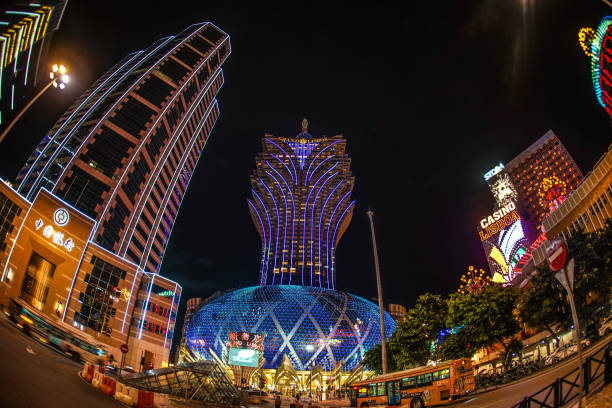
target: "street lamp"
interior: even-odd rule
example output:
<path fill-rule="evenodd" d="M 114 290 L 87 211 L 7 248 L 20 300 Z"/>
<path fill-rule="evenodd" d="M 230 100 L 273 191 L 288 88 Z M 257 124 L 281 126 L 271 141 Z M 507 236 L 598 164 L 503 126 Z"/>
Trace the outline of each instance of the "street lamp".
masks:
<path fill-rule="evenodd" d="M 19 119 L 42 94 L 53 85 L 53 86 L 62 90 L 65 88 L 70 79 L 69 75 L 67 73 L 67 68 L 63 65 L 54 64 L 50 73 L 50 82 L 35 95 L 28 103 L 15 117 L 7 126 L 0 136 L 0 143 L 2 142 L 6 135 Z"/>

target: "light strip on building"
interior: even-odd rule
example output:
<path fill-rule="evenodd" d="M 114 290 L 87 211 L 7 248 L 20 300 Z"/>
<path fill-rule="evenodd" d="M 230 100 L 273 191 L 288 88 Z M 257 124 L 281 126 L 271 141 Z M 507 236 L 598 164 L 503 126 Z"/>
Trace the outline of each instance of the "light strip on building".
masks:
<path fill-rule="evenodd" d="M 338 219 L 338 221 L 334 230 L 332 241 L 332 274 L 333 276 L 334 264 L 334 253 L 336 237 L 337 232 L 340 226 L 344 220 L 344 217 L 346 213 L 355 203 L 355 201 L 352 201 L 345 209 Z M 334 289 L 335 285 L 333 279 L 332 282 L 332 289 Z"/>
<path fill-rule="evenodd" d="M 149 301 L 155 278 L 155 274 L 151 273 L 151 282 L 150 280 L 147 296 L 147 298 L 143 308 L 144 313 L 141 317 L 138 339 L 142 339 L 142 331 L 145 324 L 145 321 L 148 308 Z M 145 272 L 143 273 L 147 274 L 149 273 Z"/>
<path fill-rule="evenodd" d="M 306 237 L 306 228 L 307 230 L 306 224 L 308 205 L 309 200 L 312 193 L 319 182 L 325 175 L 331 171 L 337 166 L 338 162 L 336 162 L 333 166 L 320 176 L 318 180 L 314 184 L 311 188 L 308 195 L 305 203 L 303 221 L 303 243 L 302 248 L 303 246 L 302 270 L 302 281 L 303 277 L 306 261 L 305 263 L 306 247 L 305 239 Z M 311 287 L 313 282 L 312 281 L 312 274 L 311 277 Z"/>
<path fill-rule="evenodd" d="M 279 231 L 280 232 L 279 226 L 280 220 L 278 208 L 274 196 L 263 180 L 259 178 L 261 184 L 267 191 L 272 199 L 276 212 L 276 238 L 275 243 L 274 262 L 272 278 L 272 282 L 273 284 L 275 279 L 276 261 L 278 250 Z"/>
<path fill-rule="evenodd" d="M 116 73 L 121 71 L 125 66 L 133 61 L 142 52 L 137 52 L 120 67 L 107 77 L 95 90 L 90 93 L 62 124 L 60 127 L 49 140 L 45 146 L 44 149 L 32 163 L 30 167 L 24 176 L 17 190 L 21 190 L 21 189 L 27 181 L 31 172 L 36 166 L 39 160 L 43 157 L 43 153 L 52 148 L 56 138 L 71 121 L 74 116 L 80 112 L 81 107 L 88 103 L 93 97 L 97 95 L 98 90 L 105 86 L 113 78 Z M 105 97 L 106 93 L 97 100 L 82 116 L 76 124 L 68 131 L 60 145 L 56 148 L 56 152 L 59 152 L 71 138 L 74 132 L 79 128 L 80 124 L 88 118 L 90 112 L 98 106 L 101 100 Z M 56 158 L 56 154 L 52 153 L 51 157 L 47 160 L 52 161 Z M 42 175 L 46 168 L 46 163 L 39 173 Z M 30 193 L 34 188 L 37 180 L 34 180 Z M 134 67 L 123 76 L 129 75 L 135 67 Z M 108 92 L 115 88 L 112 85 Z M 120 79 L 117 83 L 121 81 Z"/>
<path fill-rule="evenodd" d="M 264 279 L 262 273 L 262 279 L 260 279 L 263 283 L 267 282 L 267 277 L 269 261 L 272 239 L 272 229 L 270 217 L 266 207 L 263 202 L 263 201 L 254 189 L 251 189 L 252 193 L 253 193 L 260 203 L 266 214 L 266 217 L 268 221 L 269 232 L 268 249 L 267 256 L 265 260 L 266 269 L 265 272 L 265 277 Z"/>
<path fill-rule="evenodd" d="M 351 193 L 353 191 L 349 190 L 339 201 L 332 212 L 329 222 L 327 226 L 326 239 L 326 250 L 330 253 L 325 256 L 332 262 L 330 262 L 332 277 L 332 287 L 333 285 L 333 252 L 332 250 L 334 243 L 332 239 L 332 247 L 329 246 L 329 237 L 331 228 L 335 214 L 338 208 Z"/>
<path fill-rule="evenodd" d="M 36 17 L 36 21 L 35 26 L 33 30 L 30 34 L 30 42 L 29 49 L 26 66 L 25 74 L 24 85 L 27 85 L 27 81 L 32 50 L 34 42 L 40 21 L 41 16 L 37 13 L 26 12 L 20 11 L 6 11 L 5 14 L 13 14 L 18 15 L 16 14 L 26 15 L 30 17 Z"/>
<path fill-rule="evenodd" d="M 281 276 L 280 283 L 284 282 L 284 274 L 283 270 L 285 263 L 285 256 L 287 235 L 287 231 L 288 211 L 287 199 L 283 189 L 278 180 L 269 172 L 265 170 L 265 173 L 275 181 L 279 188 L 283 198 L 285 205 L 285 219 L 284 223 L 283 243 L 283 247 L 281 259 L 281 266 L 280 268 Z M 281 221 L 279 218 L 278 223 L 279 225 Z"/>
<path fill-rule="evenodd" d="M 318 230 L 319 240 L 318 238 L 319 244 L 319 251 L 318 251 L 320 263 L 322 268 L 327 266 L 326 272 L 327 282 L 327 286 L 329 289 L 329 274 L 330 270 L 328 266 L 327 249 L 326 252 L 326 258 L 323 264 L 321 253 L 321 225 L 323 217 L 325 213 L 325 209 L 330 199 L 334 194 L 339 187 L 343 184 L 345 180 L 341 179 L 336 186 L 331 192 L 327 198 L 321 210 L 319 220 Z M 331 218 L 330 221 L 331 223 Z"/>
<path fill-rule="evenodd" d="M 167 327 L 164 336 L 164 348 L 166 348 L 166 344 L 168 336 L 168 333 L 170 321 L 172 317 L 172 310 L 174 306 L 174 297 L 176 296 L 178 285 L 179 284 L 175 283 L 174 295 L 173 296 L 171 305 L 170 310 L 170 315 L 168 318 Z M 172 337 L 174 336 L 171 336 L 170 348 L 171 350 L 172 344 Z M 178 311 L 178 306 L 179 302 L 177 302 L 177 313 Z M 180 302 L 180 298 L 179 296 L 179 300 Z M 175 315 L 176 317 L 176 313 L 175 311 Z M 173 331 L 174 333 L 174 328 Z"/>
<path fill-rule="evenodd" d="M 295 226 L 295 217 L 296 215 L 294 198 L 290 187 L 285 178 L 273 167 L 266 161 L 269 167 L 282 179 L 286 186 L 291 198 L 292 208 L 292 225 L 291 248 L 289 269 L 289 284 L 291 284 L 292 277 L 291 272 L 291 268 L 293 265 L 294 240 Z M 278 185 L 278 180 L 277 183 Z M 281 190 L 282 192 L 282 187 Z M 285 228 L 286 230 L 286 225 Z"/>
<path fill-rule="evenodd" d="M 310 178 L 311 177 L 315 174 L 317 169 L 326 161 L 333 157 L 331 156 L 326 159 L 322 161 L 316 166 L 314 171 L 313 171 L 312 175 L 309 175 L 311 166 L 315 162 L 319 155 L 320 155 L 330 147 L 340 142 L 342 140 L 338 140 L 336 141 L 331 143 L 324 148 L 320 151 L 317 154 L 311 161 L 308 168 L 305 179 L 305 185 L 308 185 Z"/>
<path fill-rule="evenodd" d="M 262 220 L 260 215 L 252 201 L 249 199 L 247 199 L 247 202 L 252 208 L 260 222 L 260 224 L 262 228 L 262 244 L 263 250 L 261 267 L 260 272 L 260 281 L 261 281 L 261 276 L 263 275 L 263 271 L 264 263 L 266 259 L 266 234 L 265 227 Z M 264 283 L 259 282 L 262 284 Z"/>
<path fill-rule="evenodd" d="M 319 188 L 315 197 L 312 205 L 311 218 L 311 242 L 310 246 L 311 272 L 311 280 L 314 272 L 314 227 L 314 214 L 316 207 L 316 203 L 321 192 L 324 186 L 334 177 L 339 173 L 337 171 L 332 174 L 323 182 Z M 319 286 L 321 286 L 321 278 L 322 264 L 321 259 L 319 259 Z"/>
<path fill-rule="evenodd" d="M 284 155 L 288 158 L 293 168 L 293 169 L 295 176 L 295 183 L 297 183 L 297 173 L 293 161 L 288 153 L 277 144 L 273 141 L 269 139 L 263 139 L 266 141 L 272 144 L 282 151 Z M 284 164 L 284 162 L 283 161 L 279 159 L 280 162 Z M 272 157 L 276 157 L 273 154 Z"/>
<path fill-rule="evenodd" d="M 160 156 L 167 156 L 164 161 L 159 160 L 151 171 L 151 175 L 155 174 L 159 176 L 169 159 L 173 150 L 183 133 L 191 118 L 197 110 L 198 106 L 219 76 L 220 70 L 218 73 L 208 81 L 208 86 L 199 92 L 196 102 L 192 103 L 190 107 L 183 115 L 183 117 L 172 134 L 169 135 L 169 139 L 174 141 L 167 142 Z M 169 110 L 172 104 L 185 86 L 197 71 L 197 69 L 184 83 L 180 90 L 176 92 L 173 98 L 166 106 L 163 112 L 160 113 L 157 119 L 143 138 L 137 150 L 132 153 L 132 157 L 115 188 L 111 196 L 112 197 L 130 168 L 133 161 L 139 154 L 144 144 L 150 140 L 150 135 L 157 126 L 161 119 L 165 118 L 165 113 Z M 139 219 L 144 205 L 140 205 L 149 195 L 143 193 L 149 190 L 150 186 L 157 181 L 158 177 L 149 177 L 147 182 L 141 190 L 143 192 L 133 207 L 137 210 L 132 212 L 128 222 L 124 225 L 130 226 L 137 214 Z M 192 138 L 197 138 L 199 132 L 205 124 L 213 109 L 217 105 L 215 99 L 206 110 L 197 126 L 197 130 L 193 132 Z M 123 248 L 126 241 L 131 241 L 135 229 L 131 229 L 131 234 L 124 234 L 119 243 L 119 248 Z M 162 199 L 160 204 L 160 208 L 165 207 L 172 192 L 174 184 L 172 188 L 168 188 Z M 100 216 L 103 217 L 112 200 L 108 200 L 107 204 Z M 175 174 L 180 166 L 177 163 L 177 169 L 175 169 Z M 157 216 L 153 223 L 157 224 Z M 171 178 L 175 180 L 175 175 Z M 127 252 L 127 247 L 123 253 Z M 186 148 L 185 152 L 190 150 Z M 143 258 L 146 258 L 143 252 Z M 149 239 L 146 240 L 148 245 Z"/>

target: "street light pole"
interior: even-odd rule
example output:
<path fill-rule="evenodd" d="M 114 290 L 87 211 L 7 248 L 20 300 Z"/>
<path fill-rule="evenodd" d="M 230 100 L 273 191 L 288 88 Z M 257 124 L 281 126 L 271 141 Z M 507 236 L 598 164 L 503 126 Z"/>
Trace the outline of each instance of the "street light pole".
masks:
<path fill-rule="evenodd" d="M 1 143 L 10 130 L 21 117 L 42 94 L 52 86 L 59 87 L 60 89 L 64 89 L 70 77 L 66 73 L 66 69 L 63 65 L 59 65 L 55 64 L 52 68 L 52 72 L 50 74 L 51 81 L 41 89 L 15 117 L 7 126 L 0 136 L 0 143 Z"/>
<path fill-rule="evenodd" d="M 0 136 L 0 143 L 2 142 L 6 135 L 15 124 L 20 118 L 31 106 L 46 90 L 50 88 L 54 81 L 55 80 L 51 80 L 48 84 L 37 93 L 19 113 L 15 117 L 7 126 Z"/>
<path fill-rule="evenodd" d="M 383 374 L 386 374 L 388 370 L 387 361 L 386 341 L 384 319 L 383 300 L 379 264 L 373 220 L 374 212 L 370 209 L 368 209 L 367 214 L 369 218 L 370 222 L 372 240 L 375 264 L 377 287 L 380 322 L 381 337 L 382 367 Z"/>

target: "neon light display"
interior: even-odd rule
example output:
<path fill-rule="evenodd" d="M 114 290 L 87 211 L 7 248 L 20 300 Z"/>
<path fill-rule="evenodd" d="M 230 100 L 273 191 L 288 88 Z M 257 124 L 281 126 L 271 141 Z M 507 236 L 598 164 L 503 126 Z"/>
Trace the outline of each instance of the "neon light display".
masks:
<path fill-rule="evenodd" d="M 528 241 L 522 220 L 516 209 L 516 205 L 512 202 L 481 220 L 478 230 L 489 265 L 491 274 L 494 281 L 506 284 L 510 283 L 516 274 L 515 268 L 519 261 L 527 253 Z"/>
<path fill-rule="evenodd" d="M 502 207 L 505 206 L 511 202 L 517 201 L 518 197 L 518 193 L 510 179 L 509 175 L 504 173 L 497 177 L 496 180 L 489 184 L 490 189 L 496 201 L 498 207 Z"/>
<path fill-rule="evenodd" d="M 611 70 L 612 50 L 612 40 L 610 37 L 610 26 L 612 23 L 612 17 L 606 16 L 601 21 L 594 34 L 590 49 L 591 69 L 592 80 L 597 100 L 606 110 L 612 117 L 612 110 L 609 108 L 612 103 L 612 74 Z"/>
<path fill-rule="evenodd" d="M 231 332 L 247 332 L 263 336 L 263 355 L 266 361 L 263 368 L 276 368 L 281 364 L 283 356 L 287 355 L 296 369 L 301 371 L 318 364 L 329 371 L 342 360 L 344 370 L 352 370 L 361 360 L 365 352 L 380 342 L 380 333 L 378 307 L 371 302 L 360 297 L 342 292 L 318 287 L 289 285 L 268 285 L 240 289 L 221 296 L 208 303 L 197 312 L 188 324 L 186 329 L 187 343 L 193 353 L 203 359 L 212 359 L 207 349 L 211 348 L 217 355 L 225 355 Z M 396 325 L 392 317 L 385 312 L 385 333 L 388 339 L 395 330 Z"/>
<path fill-rule="evenodd" d="M 302 131 L 294 138 L 278 138 L 267 134 L 263 141 L 263 152 L 256 158 L 257 166 L 251 178 L 253 196 L 248 205 L 253 222 L 261 237 L 262 245 L 262 261 L 260 267 L 260 284 L 292 284 L 311 285 L 329 288 L 335 288 L 334 261 L 334 251 L 350 220 L 353 206 L 349 199 L 353 184 L 353 178 L 350 172 L 350 160 L 345 152 L 347 141 L 340 136 L 315 139 L 306 132 L 308 123 L 303 123 Z M 297 158 L 297 167 L 293 162 Z"/>
<path fill-rule="evenodd" d="M 567 193 L 567 184 L 554 175 L 552 176 L 543 178 L 538 189 L 537 195 L 539 204 L 543 209 L 549 210 L 551 206 L 555 206 L 556 200 L 563 200 Z"/>
<path fill-rule="evenodd" d="M 578 37 L 580 46 L 587 56 L 591 56 L 592 54 L 591 50 L 593 41 L 595 37 L 595 32 L 592 28 L 588 27 L 584 27 L 579 30 Z"/>

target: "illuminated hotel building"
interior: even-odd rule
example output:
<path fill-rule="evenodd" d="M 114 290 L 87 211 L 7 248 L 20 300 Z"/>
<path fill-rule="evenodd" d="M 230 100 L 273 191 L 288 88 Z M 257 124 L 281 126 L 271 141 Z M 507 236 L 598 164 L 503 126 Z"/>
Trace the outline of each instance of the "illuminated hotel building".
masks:
<path fill-rule="evenodd" d="M 350 200 L 354 179 L 350 171 L 350 160 L 346 152 L 346 140 L 341 136 L 315 138 L 308 133 L 308 123 L 304 119 L 301 132 L 295 137 L 284 138 L 267 135 L 263 138 L 263 152 L 256 157 L 256 169 L 251 175 L 251 197 L 248 202 L 251 218 L 260 235 L 262 250 L 258 266 L 259 285 L 221 293 L 208 299 L 186 325 L 186 353 L 195 359 L 211 359 L 217 356 L 231 365 L 232 342 L 229 333 L 246 332 L 263 337 L 263 348 L 257 352 L 255 369 L 248 372 L 247 385 L 258 386 L 258 378 L 265 378 L 268 389 L 291 389 L 307 392 L 310 388 L 309 377 L 312 381 L 312 390 L 329 387 L 328 380 L 341 378 L 330 373 L 341 372 L 345 381 L 351 375 L 361 375 L 358 368 L 367 350 L 381 343 L 380 311 L 377 305 L 361 297 L 335 289 L 335 252 L 340 238 L 350 223 L 355 201 Z M 388 313 L 383 311 L 386 339 L 396 330 L 396 323 Z M 316 381 L 308 375 L 319 373 Z"/>
<path fill-rule="evenodd" d="M 34 87 L 45 81 L 49 81 L 49 68 L 43 63 L 46 59 L 53 32 L 59 28 L 67 2 L 67 0 L 46 0 L 37 2 L 17 1 L 10 2 L 7 8 L 0 10 L 0 132 L 4 129 L 5 125 L 9 123 L 25 104 Z"/>
<path fill-rule="evenodd" d="M 301 133 L 294 137 L 286 138 L 266 134 L 263 140 L 263 151 L 256 159 L 256 168 L 251 176 L 252 196 L 248 204 L 252 220 L 260 235 L 262 244 L 262 256 L 260 270 L 260 285 L 277 284 L 318 286 L 333 289 L 335 285 L 335 267 L 334 260 L 336 247 L 351 220 L 354 203 L 350 198 L 354 181 L 350 171 L 350 159 L 346 153 L 346 140 L 340 135 L 332 137 L 315 138 L 307 132 L 307 122 L 304 118 Z"/>
<path fill-rule="evenodd" d="M 581 182 L 583 176 L 573 159 L 555 134 L 551 130 L 504 166 L 502 162 L 483 175 L 496 201 L 495 210 L 492 214 L 482 219 L 478 227 L 478 232 L 494 281 L 509 284 L 521 273 L 525 265 L 531 257 L 531 253 L 545 238 L 541 226 L 543 219 L 560 205 L 571 191 Z"/>
<path fill-rule="evenodd" d="M 216 95 L 223 82 L 221 66 L 230 53 L 229 36 L 209 22 L 189 27 L 177 35 L 160 39 L 147 49 L 129 54 L 91 86 L 68 110 L 45 136 L 20 172 L 13 187 L 0 182 L 0 266 L 1 280 L 9 297 L 34 315 L 66 328 L 78 328 L 79 332 L 105 344 L 117 360 L 121 343 L 129 345 L 126 364 L 135 368 L 155 367 L 167 362 L 181 289 L 178 284 L 157 274 L 172 227 L 192 174 L 219 113 Z"/>
<path fill-rule="evenodd" d="M 565 201 L 543 221 L 542 225 L 545 229 L 549 241 L 556 238 L 569 239 L 579 228 L 586 232 L 592 232 L 604 228 L 606 221 L 610 219 L 612 214 L 612 143 L 606 152 L 595 165 L 593 169 L 576 189 L 570 193 Z M 543 242 L 534 252 L 533 257 L 536 266 L 546 262 L 546 254 L 547 242 Z"/>

